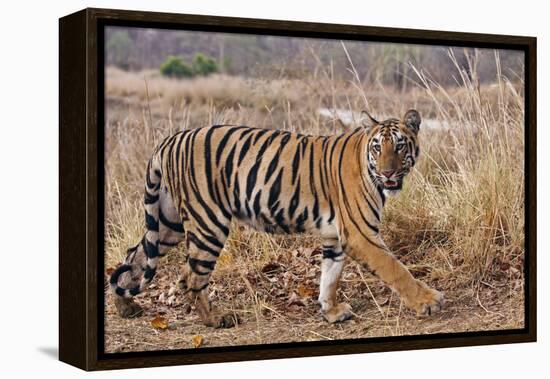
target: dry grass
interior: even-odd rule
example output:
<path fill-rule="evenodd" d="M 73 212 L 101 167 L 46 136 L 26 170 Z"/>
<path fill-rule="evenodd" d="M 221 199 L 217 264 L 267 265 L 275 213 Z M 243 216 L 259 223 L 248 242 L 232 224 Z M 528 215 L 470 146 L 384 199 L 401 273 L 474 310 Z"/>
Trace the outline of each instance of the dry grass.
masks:
<path fill-rule="evenodd" d="M 402 115 L 407 108 L 417 108 L 424 118 L 433 118 L 448 128 L 421 130 L 421 158 L 400 196 L 389 201 L 383 217 L 382 233 L 388 244 L 415 275 L 446 294 L 447 308 L 434 318 L 419 318 L 403 307 L 398 297 L 377 279 L 361 271 L 353 261 L 345 268 L 340 295 L 354 307 L 355 319 L 339 325 L 329 325 L 321 320 L 315 301 L 320 273 L 319 239 L 309 236 L 272 236 L 235 225 L 213 276 L 212 299 L 220 309 L 237 312 L 245 322 L 232 330 L 214 330 L 203 327 L 182 296 L 172 293 L 182 255 L 174 251 L 165 258 L 150 290 L 137 298 L 145 308 L 145 316 L 124 321 L 116 316 L 111 297 L 106 295 L 106 351 L 155 350 L 192 347 L 192 335 L 204 335 L 204 346 L 232 345 L 516 328 L 523 327 L 524 190 L 523 185 L 523 102 L 522 83 L 511 83 L 500 75 L 491 86 L 479 87 L 474 74 L 469 76 L 456 69 L 460 86 L 452 89 L 441 87 L 420 70 L 416 71 L 422 85 L 405 94 L 374 83 L 364 84 L 353 76 L 350 82 L 333 80 L 329 70 L 320 69 L 300 80 L 282 79 L 267 81 L 221 76 L 182 81 L 163 78 L 152 72 L 130 73 L 108 68 L 106 81 L 107 98 L 105 208 L 105 267 L 114 267 L 124 259 L 127 247 L 137 242 L 143 232 L 142 190 L 145 164 L 155 144 L 163 137 L 177 130 L 224 122 L 298 131 L 314 134 L 334 134 L 345 130 L 341 122 L 321 117 L 316 110 L 322 107 L 361 110 L 368 99 L 370 109 L 381 117 Z M 169 330 L 157 331 L 149 323 L 158 313 L 169 319 Z"/>

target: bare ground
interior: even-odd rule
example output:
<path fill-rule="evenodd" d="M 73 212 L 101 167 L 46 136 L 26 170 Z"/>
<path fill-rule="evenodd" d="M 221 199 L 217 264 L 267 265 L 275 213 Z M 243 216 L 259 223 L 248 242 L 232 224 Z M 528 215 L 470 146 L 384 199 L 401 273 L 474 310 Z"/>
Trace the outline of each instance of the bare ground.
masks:
<path fill-rule="evenodd" d="M 339 295 L 340 299 L 352 305 L 356 317 L 345 322 L 331 325 L 322 319 L 316 301 L 320 271 L 320 250 L 313 248 L 300 248 L 293 251 L 282 249 L 277 259 L 258 265 L 247 265 L 245 256 L 238 257 L 224 251 L 213 277 L 211 289 L 213 303 L 221 312 L 238 314 L 242 324 L 230 329 L 215 329 L 203 326 L 193 308 L 180 293 L 173 293 L 178 275 L 178 266 L 181 262 L 180 254 L 173 252 L 165 259 L 150 289 L 136 299 L 144 310 L 142 316 L 131 319 L 122 319 L 117 314 L 110 294 L 106 291 L 105 326 L 105 352 L 120 352 L 195 348 L 193 337 L 201 339 L 200 347 L 247 345 L 303 341 L 311 341 L 389 336 L 478 331 L 522 328 L 524 324 L 523 301 L 523 277 L 520 270 L 510 265 L 505 274 L 482 281 L 477 288 L 462 288 L 456 284 L 461 277 L 434 279 L 412 264 L 412 273 L 437 289 L 445 292 L 446 306 L 442 313 L 429 317 L 420 317 L 403 306 L 399 298 L 379 280 L 363 270 L 354 262 L 349 262 L 345 269 Z M 158 315 L 168 322 L 167 330 L 157 329 L 150 323 Z"/>

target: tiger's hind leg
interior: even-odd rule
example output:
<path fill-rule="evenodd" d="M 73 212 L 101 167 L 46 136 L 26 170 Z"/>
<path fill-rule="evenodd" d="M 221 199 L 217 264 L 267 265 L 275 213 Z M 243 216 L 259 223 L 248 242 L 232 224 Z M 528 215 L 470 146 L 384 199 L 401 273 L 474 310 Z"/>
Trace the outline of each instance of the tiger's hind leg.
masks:
<path fill-rule="evenodd" d="M 352 317 L 351 306 L 345 303 L 337 303 L 337 290 L 339 281 L 345 262 L 345 255 L 339 242 L 337 239 L 326 239 L 323 244 L 323 254 L 322 269 L 320 285 L 320 292 L 318 300 L 321 306 L 321 312 L 324 318 L 330 323 L 342 322 Z"/>
<path fill-rule="evenodd" d="M 187 261 L 182 270 L 179 287 L 187 293 L 189 298 L 190 304 L 194 304 L 199 315 L 203 323 L 207 326 L 218 328 L 229 328 L 235 326 L 239 321 L 237 317 L 232 314 L 220 314 L 212 305 L 209 299 L 208 289 L 210 281 L 210 277 L 215 267 L 216 262 L 227 238 L 229 230 L 229 221 L 226 229 L 213 235 L 210 231 L 202 230 L 197 226 L 185 224 L 187 253 Z"/>
<path fill-rule="evenodd" d="M 123 264 L 119 269 L 125 270 L 120 275 L 118 278 L 111 277 L 111 281 L 116 280 L 119 286 L 123 288 L 133 288 L 138 285 L 147 259 L 141 243 L 129 249 L 128 250 L 127 256 Z M 131 318 L 140 316 L 144 310 L 135 302 L 133 298 L 123 297 L 114 292 L 114 300 L 115 306 L 120 317 L 125 318 Z"/>

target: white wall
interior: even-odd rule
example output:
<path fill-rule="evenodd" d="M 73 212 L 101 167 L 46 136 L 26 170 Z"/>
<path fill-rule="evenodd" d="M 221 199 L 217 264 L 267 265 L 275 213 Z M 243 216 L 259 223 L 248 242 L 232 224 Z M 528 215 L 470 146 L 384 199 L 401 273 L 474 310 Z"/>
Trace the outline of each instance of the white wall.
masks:
<path fill-rule="evenodd" d="M 541 150 L 547 147 L 539 142 L 550 137 L 550 129 L 544 127 L 549 113 L 541 104 L 548 103 L 548 76 L 545 69 L 549 67 L 548 18 L 541 1 L 490 2 L 463 0 L 453 2 L 435 1 L 307 1 L 195 0 L 179 1 L 155 0 L 68 1 L 34 2 L 20 0 L 3 2 L 1 27 L 0 114 L 0 153 L 3 176 L 1 190 L 2 243 L 0 277 L 3 287 L 0 293 L 0 348 L 3 352 L 0 368 L 4 377 L 44 374 L 58 378 L 75 377 L 82 372 L 53 359 L 57 342 L 57 198 L 58 102 L 57 98 L 58 66 L 57 18 L 87 6 L 308 21 L 538 36 L 538 61 L 538 139 Z M 535 374 L 547 366 L 549 329 L 544 322 L 548 312 L 548 301 L 543 298 L 548 289 L 548 279 L 543 276 L 548 267 L 548 219 L 543 215 L 549 210 L 549 200 L 542 198 L 550 180 L 542 174 L 547 170 L 539 169 L 539 242 L 538 246 L 539 342 L 535 344 L 466 348 L 238 363 L 123 371 L 95 375 L 103 377 L 149 377 L 162 375 L 167 378 L 197 377 L 204 374 L 228 377 L 288 377 L 297 375 L 342 376 L 348 373 L 372 379 L 384 375 L 428 378 L 442 376 L 451 378 L 490 377 L 523 377 L 527 374 Z"/>

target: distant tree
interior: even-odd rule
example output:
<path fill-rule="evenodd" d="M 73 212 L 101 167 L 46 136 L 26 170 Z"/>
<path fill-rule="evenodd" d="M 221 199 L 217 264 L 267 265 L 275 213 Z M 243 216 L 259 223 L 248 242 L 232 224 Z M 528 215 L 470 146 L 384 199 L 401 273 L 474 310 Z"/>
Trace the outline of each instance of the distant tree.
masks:
<path fill-rule="evenodd" d="M 107 49 L 109 62 L 113 64 L 124 69 L 129 69 L 131 64 L 131 54 L 134 46 L 132 40 L 129 36 L 128 31 L 117 31 L 111 35 L 107 43 Z"/>
<path fill-rule="evenodd" d="M 190 77 L 194 76 L 193 68 L 182 59 L 178 57 L 174 56 L 169 56 L 165 61 L 160 64 L 160 70 L 161 74 L 165 76 L 181 78 L 186 77 Z"/>
<path fill-rule="evenodd" d="M 417 63 L 421 55 L 421 48 L 415 45 L 388 43 L 386 44 L 373 45 L 371 54 L 375 57 L 373 65 L 370 75 L 374 76 L 373 81 L 381 80 L 385 83 L 395 86 L 402 91 L 406 91 L 407 87 L 407 82 L 410 78 L 410 63 Z"/>
<path fill-rule="evenodd" d="M 196 53 L 193 62 L 193 70 L 196 75 L 206 76 L 212 73 L 218 72 L 218 65 L 214 59 L 205 55 L 201 53 Z"/>

